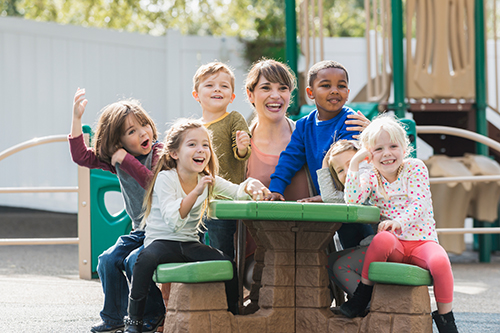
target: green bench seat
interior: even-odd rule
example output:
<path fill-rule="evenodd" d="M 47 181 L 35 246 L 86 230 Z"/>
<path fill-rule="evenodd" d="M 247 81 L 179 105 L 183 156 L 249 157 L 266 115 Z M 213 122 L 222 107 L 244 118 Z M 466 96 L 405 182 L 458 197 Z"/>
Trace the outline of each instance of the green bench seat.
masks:
<path fill-rule="evenodd" d="M 375 282 L 385 284 L 391 284 L 415 286 L 432 285 L 432 277 L 429 271 L 414 265 L 390 262 L 371 262 L 369 269 L 369 280 Z"/>
<path fill-rule="evenodd" d="M 325 203 L 305 203 L 281 201 L 242 201 L 220 200 L 214 200 L 210 203 L 208 215 L 212 218 L 226 219 L 261 220 L 303 221 L 355 223 L 376 223 L 379 221 L 380 213 L 379 209 L 374 206 L 352 205 Z"/>
<path fill-rule="evenodd" d="M 174 263 L 160 264 L 154 272 L 153 279 L 156 283 L 167 283 L 171 282 L 182 283 L 193 283 L 210 282 L 231 280 L 233 277 L 233 271 L 232 262 L 225 260 L 219 260 L 215 261 L 190 262 L 186 263 Z"/>

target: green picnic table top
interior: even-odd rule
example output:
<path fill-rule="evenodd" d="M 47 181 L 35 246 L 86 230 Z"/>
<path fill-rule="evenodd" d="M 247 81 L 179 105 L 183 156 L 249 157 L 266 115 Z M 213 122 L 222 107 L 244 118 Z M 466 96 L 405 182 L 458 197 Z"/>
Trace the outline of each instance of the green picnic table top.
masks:
<path fill-rule="evenodd" d="M 374 206 L 326 203 L 303 203 L 288 201 L 242 201 L 220 200 L 213 200 L 209 206 L 209 217 L 213 218 L 224 219 L 263 220 L 304 221 L 326 222 L 359 223 L 378 223 L 380 216 L 380 212 L 378 208 Z"/>

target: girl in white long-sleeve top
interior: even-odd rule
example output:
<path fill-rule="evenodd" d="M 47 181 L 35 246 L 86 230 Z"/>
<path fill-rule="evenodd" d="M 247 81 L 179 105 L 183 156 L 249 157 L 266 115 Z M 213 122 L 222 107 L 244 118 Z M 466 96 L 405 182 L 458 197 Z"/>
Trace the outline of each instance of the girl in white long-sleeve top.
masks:
<path fill-rule="evenodd" d="M 241 200 L 262 198 L 270 192 L 260 181 L 250 178 L 238 186 L 217 176 L 217 159 L 213 151 L 209 132 L 199 120 L 181 119 L 174 124 L 167 134 L 164 144 L 164 149 L 160 156 L 152 183 L 146 192 L 145 203 L 146 238 L 144 243 L 145 247 L 139 256 L 134 268 L 128 310 L 128 316 L 125 321 L 125 332 L 142 332 L 142 319 L 149 286 L 154 272 L 158 265 L 164 263 L 221 260 L 229 260 L 233 262 L 233 279 L 225 282 L 228 306 L 228 310 L 237 315 L 238 310 L 238 282 L 235 265 L 231 258 L 220 251 L 199 242 L 198 235 L 204 211 L 211 197 L 218 195 Z"/>

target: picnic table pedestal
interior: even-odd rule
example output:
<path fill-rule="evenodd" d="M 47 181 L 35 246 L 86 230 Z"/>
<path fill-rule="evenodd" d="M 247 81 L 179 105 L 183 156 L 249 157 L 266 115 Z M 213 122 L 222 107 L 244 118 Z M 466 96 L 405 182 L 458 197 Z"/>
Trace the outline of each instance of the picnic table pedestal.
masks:
<path fill-rule="evenodd" d="M 310 204 L 270 202 L 248 202 L 232 212 L 227 212 L 234 219 L 243 219 L 259 247 L 265 249 L 259 301 L 260 308 L 255 314 L 234 316 L 233 324 L 239 333 L 248 332 L 270 333 L 285 332 L 335 332 L 329 326 L 329 319 L 334 316 L 329 309 L 330 303 L 329 281 L 326 269 L 327 261 L 325 250 L 333 235 L 341 226 L 340 221 L 378 222 L 379 208 L 372 207 L 324 204 Z M 223 205 L 219 202 L 211 205 L 211 217 L 230 218 L 223 213 Z M 254 208 L 247 209 L 246 205 L 260 205 L 253 220 L 248 219 L 254 212 Z M 307 221 L 307 219 L 321 219 L 332 222 Z M 305 207 L 305 212 L 296 212 L 296 207 Z M 261 210 L 267 210 L 269 214 L 264 214 Z M 277 220 L 280 216 L 284 220 Z"/>
<path fill-rule="evenodd" d="M 327 332 L 327 319 L 333 315 L 329 309 L 330 303 L 330 294 L 328 288 L 329 281 L 325 267 L 327 263 L 327 257 L 324 250 L 331 239 L 335 231 L 341 227 L 340 223 L 282 221 L 254 221 L 246 220 L 245 223 L 249 228 L 257 244 L 265 248 L 264 265 L 262 274 L 259 301 L 260 310 L 251 315 L 236 317 L 240 332 Z"/>

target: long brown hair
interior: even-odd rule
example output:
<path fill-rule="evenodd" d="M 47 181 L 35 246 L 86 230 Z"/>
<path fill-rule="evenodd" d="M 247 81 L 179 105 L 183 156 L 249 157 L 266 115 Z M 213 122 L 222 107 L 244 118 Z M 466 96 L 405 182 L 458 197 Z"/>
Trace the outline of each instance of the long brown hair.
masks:
<path fill-rule="evenodd" d="M 103 108 L 97 124 L 96 133 L 94 139 L 94 150 L 97 157 L 101 160 L 107 163 L 111 163 L 112 155 L 120 148 L 122 148 L 121 140 L 124 130 L 124 124 L 126 119 L 129 114 L 133 114 L 142 126 L 151 125 L 153 136 L 152 140 L 157 141 L 157 130 L 153 121 L 137 100 L 123 100 L 109 105 Z"/>
<path fill-rule="evenodd" d="M 154 170 L 154 175 L 147 188 L 146 191 L 143 203 L 144 217 L 141 225 L 145 223 L 146 218 L 149 214 L 151 210 L 152 200 L 154 190 L 154 186 L 158 175 L 161 171 L 174 169 L 177 165 L 177 161 L 173 159 L 170 153 L 179 150 L 188 130 L 202 128 L 206 131 L 209 138 L 209 146 L 211 154 L 210 159 L 203 173 L 215 177 L 218 173 L 218 160 L 212 145 L 212 136 L 210 131 L 204 127 L 201 121 L 193 119 L 181 118 L 176 121 L 167 132 L 164 141 L 164 146 Z M 212 189 L 213 185 L 209 185 L 209 195 L 207 199 L 208 201 L 211 197 Z M 204 209 L 206 208 L 206 203 Z"/>

